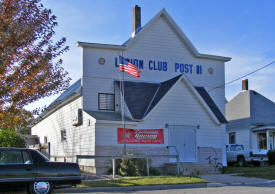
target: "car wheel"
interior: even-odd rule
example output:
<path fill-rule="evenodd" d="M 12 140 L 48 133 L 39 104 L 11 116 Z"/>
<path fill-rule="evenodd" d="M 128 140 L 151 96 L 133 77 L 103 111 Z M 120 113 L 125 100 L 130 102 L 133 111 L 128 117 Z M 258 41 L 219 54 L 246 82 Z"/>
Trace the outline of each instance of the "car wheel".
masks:
<path fill-rule="evenodd" d="M 34 182 L 30 184 L 29 188 L 29 192 L 32 194 L 50 194 L 52 189 L 52 185 L 51 183 L 46 181 L 47 182 L 42 182 L 42 181 L 40 182 Z"/>
<path fill-rule="evenodd" d="M 245 159 L 242 157 L 238 157 L 237 162 L 238 166 L 243 167 L 245 166 Z"/>

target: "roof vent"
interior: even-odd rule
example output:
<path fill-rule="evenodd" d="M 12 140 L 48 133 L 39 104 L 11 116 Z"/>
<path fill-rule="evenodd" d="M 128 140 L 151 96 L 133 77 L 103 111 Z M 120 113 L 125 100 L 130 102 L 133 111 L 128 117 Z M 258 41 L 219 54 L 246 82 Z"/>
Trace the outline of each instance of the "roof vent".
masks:
<path fill-rule="evenodd" d="M 141 9 L 137 4 L 133 9 L 133 26 L 132 37 L 134 37 L 141 28 Z"/>
<path fill-rule="evenodd" d="M 242 89 L 243 91 L 248 90 L 248 79 L 244 79 L 246 80 L 242 80 Z"/>

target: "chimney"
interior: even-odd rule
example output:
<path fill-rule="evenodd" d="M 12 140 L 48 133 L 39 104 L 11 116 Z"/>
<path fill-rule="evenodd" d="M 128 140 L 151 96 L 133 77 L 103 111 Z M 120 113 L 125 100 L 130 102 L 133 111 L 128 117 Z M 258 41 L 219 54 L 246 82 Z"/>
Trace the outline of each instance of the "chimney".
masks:
<path fill-rule="evenodd" d="M 248 79 L 244 79 L 243 81 L 242 79 L 242 89 L 243 91 L 248 90 Z"/>
<path fill-rule="evenodd" d="M 132 37 L 134 37 L 136 33 L 140 30 L 141 26 L 141 9 L 137 4 L 133 9 L 133 26 Z"/>

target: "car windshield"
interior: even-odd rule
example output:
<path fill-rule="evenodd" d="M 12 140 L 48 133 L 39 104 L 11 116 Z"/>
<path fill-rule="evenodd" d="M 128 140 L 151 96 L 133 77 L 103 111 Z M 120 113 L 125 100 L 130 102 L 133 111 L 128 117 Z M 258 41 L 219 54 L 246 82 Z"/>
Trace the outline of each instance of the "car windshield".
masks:
<path fill-rule="evenodd" d="M 244 150 L 243 145 L 232 145 L 231 148 L 232 151 L 240 151 Z"/>

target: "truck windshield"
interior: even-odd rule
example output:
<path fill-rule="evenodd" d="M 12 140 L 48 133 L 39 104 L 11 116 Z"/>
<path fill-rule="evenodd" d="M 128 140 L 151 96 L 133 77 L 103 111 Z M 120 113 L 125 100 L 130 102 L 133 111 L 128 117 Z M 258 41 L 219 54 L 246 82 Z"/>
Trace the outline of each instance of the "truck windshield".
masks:
<path fill-rule="evenodd" d="M 231 145 L 231 151 L 240 151 L 244 150 L 244 149 L 243 145 Z"/>

